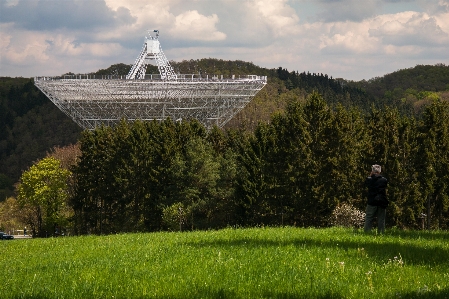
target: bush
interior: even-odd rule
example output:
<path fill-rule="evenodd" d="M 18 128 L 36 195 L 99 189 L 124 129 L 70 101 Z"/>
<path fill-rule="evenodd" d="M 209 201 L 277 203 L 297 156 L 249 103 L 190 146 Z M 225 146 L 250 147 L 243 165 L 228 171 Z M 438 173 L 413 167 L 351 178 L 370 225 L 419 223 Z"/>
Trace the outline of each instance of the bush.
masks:
<path fill-rule="evenodd" d="M 163 222 L 168 229 L 174 231 L 180 231 L 186 223 L 186 209 L 182 203 L 176 203 L 163 209 L 163 217 L 162 215 Z"/>
<path fill-rule="evenodd" d="M 347 203 L 342 203 L 335 208 L 330 217 L 330 222 L 333 226 L 352 227 L 358 228 L 363 227 L 365 218 L 365 213 L 357 209 L 351 205 Z"/>

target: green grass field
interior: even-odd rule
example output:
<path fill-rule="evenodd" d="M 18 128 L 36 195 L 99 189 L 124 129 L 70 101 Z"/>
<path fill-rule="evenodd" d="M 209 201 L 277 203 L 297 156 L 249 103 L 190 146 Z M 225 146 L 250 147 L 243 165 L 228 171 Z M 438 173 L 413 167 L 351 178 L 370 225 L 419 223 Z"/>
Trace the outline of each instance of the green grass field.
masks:
<path fill-rule="evenodd" d="M 0 298 L 449 298 L 449 232 L 401 231 L 389 231 L 384 235 L 365 234 L 361 232 L 343 228 L 307 229 L 286 227 L 281 228 L 228 229 L 217 231 L 173 233 L 143 233 L 102 236 L 92 236 L 2 241 L 0 245 Z"/>

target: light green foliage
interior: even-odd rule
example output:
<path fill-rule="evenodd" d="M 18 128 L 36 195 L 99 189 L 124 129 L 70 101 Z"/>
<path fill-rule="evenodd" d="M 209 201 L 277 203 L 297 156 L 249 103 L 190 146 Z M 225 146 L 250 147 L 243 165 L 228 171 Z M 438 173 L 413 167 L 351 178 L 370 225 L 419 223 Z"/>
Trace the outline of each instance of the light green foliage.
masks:
<path fill-rule="evenodd" d="M 22 174 L 20 184 L 18 190 L 18 198 L 19 204 L 24 210 L 29 212 L 27 220 L 28 224 L 32 227 L 33 233 L 43 234 L 44 229 L 52 231 L 54 224 L 61 224 L 64 220 L 62 216 L 68 197 L 68 191 L 67 180 L 71 174 L 68 170 L 61 168 L 60 161 L 54 158 L 50 157 L 41 160 Z"/>
<path fill-rule="evenodd" d="M 181 298 L 414 298 L 445 298 L 449 296 L 447 258 L 449 254 L 448 234 L 440 231 L 429 232 L 417 231 L 387 231 L 385 235 L 377 236 L 343 228 L 320 229 L 285 228 L 229 229 L 216 231 L 177 233 L 156 233 L 40 239 L 0 242 L 1 257 L 0 262 L 0 291 L 3 299 L 24 298 Z"/>
<path fill-rule="evenodd" d="M 432 101 L 440 99 L 439 94 L 435 92 L 426 91 L 422 91 L 417 94 L 417 98 L 420 100 L 425 99 L 432 100 Z"/>
<path fill-rule="evenodd" d="M 170 206 L 164 208 L 163 211 L 162 219 L 164 224 L 169 230 L 176 231 L 181 231 L 183 230 L 183 226 L 186 224 L 187 220 L 187 216 L 191 212 L 185 207 L 183 203 L 179 202 L 176 203 Z"/>

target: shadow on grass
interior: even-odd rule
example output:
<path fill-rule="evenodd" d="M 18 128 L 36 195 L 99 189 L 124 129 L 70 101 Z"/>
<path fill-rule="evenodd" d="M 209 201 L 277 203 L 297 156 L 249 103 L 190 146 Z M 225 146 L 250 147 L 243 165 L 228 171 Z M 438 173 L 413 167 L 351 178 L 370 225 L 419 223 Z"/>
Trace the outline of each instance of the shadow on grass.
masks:
<path fill-rule="evenodd" d="M 442 290 L 432 291 L 426 291 L 424 290 L 402 294 L 392 294 L 388 299 L 398 298 L 405 299 L 416 299 L 414 298 L 423 299 L 449 299 L 449 288 L 446 288 Z"/>
<path fill-rule="evenodd" d="M 268 247 L 289 246 L 293 245 L 299 249 L 322 248 L 338 248 L 344 250 L 358 250 L 363 249 L 367 256 L 378 261 L 386 261 L 401 256 L 405 264 L 414 265 L 429 265 L 433 266 L 440 265 L 446 265 L 449 257 L 449 249 L 442 248 L 437 246 L 427 246 L 425 238 L 420 245 L 409 244 L 392 240 L 386 236 L 376 236 L 360 233 L 360 236 L 350 237 L 355 240 L 334 239 L 326 238 L 302 236 L 285 240 L 259 240 L 250 238 L 242 237 L 231 240 L 219 240 L 195 242 L 186 243 L 193 247 L 205 247 L 209 246 L 222 248 L 224 249 L 238 246 L 249 248 Z M 408 234 L 401 233 L 402 237 Z M 421 242 L 421 240 L 413 241 L 414 242 Z"/>
<path fill-rule="evenodd" d="M 449 232 L 447 231 L 430 231 L 426 230 L 418 231 L 409 231 L 405 230 L 392 229 L 387 231 L 386 235 L 397 237 L 400 237 L 410 239 L 414 239 L 435 240 L 445 240 L 449 241 Z"/>
<path fill-rule="evenodd" d="M 120 295 L 114 298 L 127 298 L 146 299 L 150 298 L 167 299 L 180 299 L 199 298 L 222 299 L 229 299 L 242 298 L 244 297 L 232 291 L 220 289 L 218 290 L 212 290 L 208 288 L 208 289 L 199 290 L 197 293 L 191 296 L 181 295 L 171 295 L 152 297 L 154 296 L 140 296 L 122 297 Z M 321 294 L 296 294 L 288 293 L 264 292 L 259 298 L 288 299 L 340 299 L 344 297 L 337 293 L 328 292 Z M 425 290 L 414 292 L 397 294 L 393 294 L 385 299 L 401 298 L 404 299 L 442 299 L 449 298 L 449 288 L 437 291 L 425 291 Z M 46 299 L 57 298 L 57 296 L 39 295 L 23 295 L 21 296 L 14 297 L 14 299 Z M 96 298 L 93 294 L 91 298 Z"/>
<path fill-rule="evenodd" d="M 250 295 L 250 298 L 260 298 L 283 299 L 342 299 L 343 295 L 326 292 L 322 294 L 310 295 L 312 294 L 302 294 L 278 292 L 263 292 L 260 296 L 256 294 Z M 205 290 L 200 290 L 195 294 L 191 296 L 182 295 L 176 296 L 156 297 L 159 299 L 194 299 L 199 298 L 222 299 L 231 299 L 242 298 L 246 299 L 245 296 L 232 291 L 220 289 L 221 290 L 217 290 L 203 289 Z M 139 299 L 149 298 L 147 297 L 141 297 Z"/>
<path fill-rule="evenodd" d="M 246 298 L 233 291 L 220 289 L 218 290 L 212 290 L 209 288 L 204 289 L 200 289 L 197 293 L 190 295 L 173 295 L 143 296 L 125 296 L 117 295 L 113 296 L 112 293 L 110 297 L 119 299 L 121 298 L 148 299 L 152 298 L 156 299 L 193 299 L 200 298 L 221 299 L 225 299 Z M 263 292 L 259 298 L 286 299 L 343 299 L 342 295 L 329 292 L 314 295 L 308 294 L 302 294 L 270 292 Z M 38 294 L 36 295 L 23 295 L 14 297 L 14 299 L 47 299 L 60 298 L 58 295 L 52 296 Z M 93 293 L 91 296 L 85 298 L 97 298 Z M 430 297 L 422 297 L 425 298 L 432 298 Z M 413 298 L 411 297 L 405 297 L 408 298 Z"/>

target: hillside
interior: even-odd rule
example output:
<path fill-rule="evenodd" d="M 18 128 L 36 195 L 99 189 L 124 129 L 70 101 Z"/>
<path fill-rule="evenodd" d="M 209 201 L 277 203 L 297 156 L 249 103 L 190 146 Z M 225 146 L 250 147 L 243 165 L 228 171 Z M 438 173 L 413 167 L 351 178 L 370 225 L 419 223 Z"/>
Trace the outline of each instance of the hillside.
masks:
<path fill-rule="evenodd" d="M 403 114 L 415 115 L 418 116 L 422 110 L 422 106 L 428 103 L 433 97 L 437 96 L 445 100 L 449 100 L 449 65 L 440 64 L 434 65 L 418 65 L 411 68 L 399 70 L 395 72 L 371 79 L 367 81 L 364 80 L 356 82 L 345 82 L 350 86 L 362 89 L 373 98 L 375 102 L 395 107 L 401 110 Z"/>
<path fill-rule="evenodd" d="M 77 142 L 81 129 L 42 94 L 35 86 L 31 79 L 23 78 L 9 78 L 1 77 L 0 82 L 0 200 L 4 200 L 8 196 L 12 194 L 13 186 L 23 171 L 27 169 L 33 162 L 45 156 L 46 152 L 55 146 L 63 146 Z"/>
<path fill-rule="evenodd" d="M 397 108 L 401 113 L 409 115 L 419 114 L 423 106 L 436 96 L 446 99 L 449 98 L 449 67 L 442 64 L 431 66 L 420 65 L 366 81 L 355 82 L 332 78 L 326 74 L 319 74 L 307 72 L 289 71 L 283 68 L 269 69 L 259 67 L 250 62 L 238 61 L 227 61 L 209 58 L 205 59 L 171 62 L 176 72 L 201 74 L 203 77 L 210 74 L 226 76 L 232 74 L 239 75 L 250 74 L 267 75 L 269 80 L 267 85 L 250 104 L 229 122 L 225 127 L 253 130 L 259 121 L 266 122 L 274 112 L 283 111 L 287 103 L 293 99 L 304 99 L 313 91 L 318 91 L 331 107 L 340 104 L 347 107 L 355 106 L 365 112 L 369 111 L 372 105 L 379 107 L 387 105 Z M 63 146 L 77 142 L 81 129 L 69 118 L 52 104 L 34 85 L 32 79 L 0 77 L 0 201 L 13 192 L 13 184 L 17 182 L 22 172 L 38 159 L 42 158 L 53 146 Z M 94 74 L 103 75 L 126 75 L 131 66 L 124 64 L 115 64 L 106 69 L 99 70 Z M 149 67 L 146 73 L 157 73 L 157 67 Z"/>
<path fill-rule="evenodd" d="M 403 96 L 407 93 L 411 93 L 423 91 L 431 91 L 436 92 L 449 90 L 449 66 L 442 64 L 438 64 L 433 66 L 429 65 L 418 65 L 412 68 L 404 69 L 379 77 L 374 78 L 368 81 L 361 81 L 356 83 L 355 85 L 365 88 L 368 93 L 378 98 L 385 96 L 388 91 L 393 92 L 399 96 Z"/>

